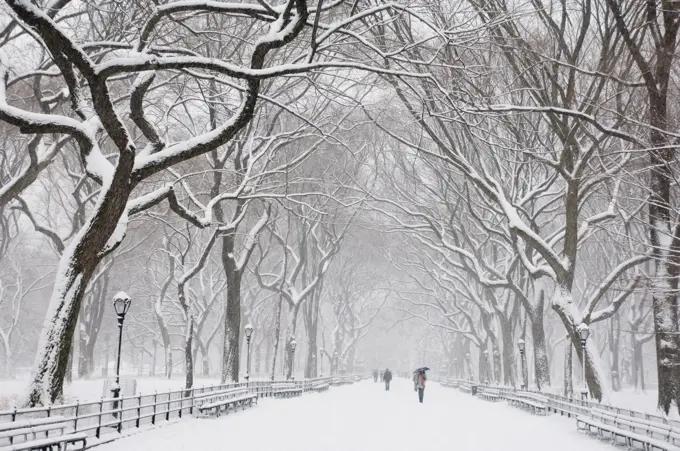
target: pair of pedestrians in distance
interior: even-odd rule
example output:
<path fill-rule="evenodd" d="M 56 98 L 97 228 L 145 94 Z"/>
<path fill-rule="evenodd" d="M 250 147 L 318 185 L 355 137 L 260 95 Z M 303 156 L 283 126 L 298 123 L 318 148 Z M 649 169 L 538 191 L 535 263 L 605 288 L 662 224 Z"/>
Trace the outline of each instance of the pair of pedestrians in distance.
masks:
<path fill-rule="evenodd" d="M 392 379 L 392 372 L 388 369 L 387 369 L 383 372 L 379 372 L 378 370 L 374 370 L 373 372 L 374 382 L 378 382 L 378 377 L 380 377 L 380 381 L 385 383 L 385 390 L 389 392 L 390 382 Z"/>

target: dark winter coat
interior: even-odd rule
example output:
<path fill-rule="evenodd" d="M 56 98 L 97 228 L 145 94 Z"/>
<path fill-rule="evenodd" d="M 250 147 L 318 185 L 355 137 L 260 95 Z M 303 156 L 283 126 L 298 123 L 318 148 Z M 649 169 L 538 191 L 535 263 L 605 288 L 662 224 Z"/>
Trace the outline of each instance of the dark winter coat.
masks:
<path fill-rule="evenodd" d="M 386 370 L 383 377 L 384 381 L 389 382 L 392 380 L 392 373 L 388 370 L 387 372 Z"/>

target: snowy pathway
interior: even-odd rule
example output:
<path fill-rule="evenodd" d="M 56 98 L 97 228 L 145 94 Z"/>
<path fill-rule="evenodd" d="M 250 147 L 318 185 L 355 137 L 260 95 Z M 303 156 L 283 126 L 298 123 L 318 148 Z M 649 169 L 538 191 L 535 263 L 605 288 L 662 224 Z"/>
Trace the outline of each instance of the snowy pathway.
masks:
<path fill-rule="evenodd" d="M 330 389 L 327 393 L 306 395 L 300 398 L 282 400 L 262 399 L 259 406 L 215 419 L 188 419 L 98 447 L 98 451 L 191 451 L 195 450 L 294 451 L 399 451 L 405 450 L 444 451 L 506 451 L 511 450 L 602 451 L 606 445 L 575 430 L 575 420 L 557 416 L 537 417 L 501 403 L 489 403 L 434 384 L 427 387 L 424 404 L 420 405 L 409 381 L 398 379 L 393 382 L 392 391 L 386 392 L 380 383 L 368 382 Z"/>

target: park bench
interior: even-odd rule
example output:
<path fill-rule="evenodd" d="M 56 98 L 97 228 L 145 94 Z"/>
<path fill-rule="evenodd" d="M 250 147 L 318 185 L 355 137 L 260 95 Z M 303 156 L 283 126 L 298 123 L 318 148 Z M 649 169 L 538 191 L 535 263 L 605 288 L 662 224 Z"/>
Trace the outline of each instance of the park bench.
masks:
<path fill-rule="evenodd" d="M 478 396 L 485 400 L 493 402 L 495 402 L 499 401 L 503 398 L 498 390 L 490 389 L 485 389 L 478 394 Z"/>
<path fill-rule="evenodd" d="M 276 382 L 272 384 L 272 390 L 274 398 L 287 398 L 297 396 L 301 396 L 303 391 L 302 388 L 296 387 L 294 383 Z"/>
<path fill-rule="evenodd" d="M 513 395 L 506 397 L 508 404 L 517 407 L 519 407 L 534 414 L 545 415 L 548 413 L 548 400 L 545 396 L 529 393 L 516 393 Z"/>
<path fill-rule="evenodd" d="M 223 412 L 227 413 L 231 407 L 235 410 L 239 407 L 243 409 L 256 403 L 258 398 L 257 394 L 250 394 L 247 389 L 243 388 L 222 390 L 196 397 L 195 401 L 199 415 L 203 417 L 212 415 L 219 416 Z"/>
<path fill-rule="evenodd" d="M 311 390 L 318 393 L 324 392 L 328 390 L 329 388 L 329 384 L 327 383 L 317 383 L 312 386 Z"/>
<path fill-rule="evenodd" d="M 605 433 L 608 434 L 608 438 L 617 444 L 621 438 L 626 446 L 633 448 L 637 445 L 647 451 L 659 450 L 670 451 L 680 451 L 680 428 L 667 424 L 600 409 L 590 409 L 590 415 L 581 415 L 577 417 L 577 429 L 592 433 L 594 428 L 598 437 L 605 437 Z"/>
<path fill-rule="evenodd" d="M 575 414 L 573 404 L 567 401 L 563 401 L 558 399 L 551 399 L 548 404 L 548 411 L 553 411 L 556 413 L 560 413 L 561 416 L 566 415 L 570 417 Z"/>
<path fill-rule="evenodd" d="M 467 383 L 462 383 L 458 385 L 458 389 L 462 392 L 467 393 L 471 393 L 472 389 L 471 385 Z"/>
<path fill-rule="evenodd" d="M 0 423 L 0 444 L 0 451 L 18 451 L 36 449 L 56 448 L 60 450 L 65 450 L 67 445 L 82 443 L 81 449 L 85 449 L 88 436 L 86 432 L 75 432 L 62 415 L 44 418 L 36 418 L 17 421 Z"/>

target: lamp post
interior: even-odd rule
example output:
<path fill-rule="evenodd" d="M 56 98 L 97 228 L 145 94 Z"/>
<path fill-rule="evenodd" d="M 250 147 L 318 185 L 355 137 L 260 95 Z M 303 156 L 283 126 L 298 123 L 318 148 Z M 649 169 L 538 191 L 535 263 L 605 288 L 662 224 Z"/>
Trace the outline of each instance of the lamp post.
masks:
<path fill-rule="evenodd" d="M 490 378 L 490 370 L 491 368 L 489 358 L 489 352 L 488 350 L 484 350 L 483 352 L 485 360 L 486 372 L 485 370 L 486 376 L 486 384 L 488 385 Z"/>
<path fill-rule="evenodd" d="M 469 353 L 468 352 L 465 356 L 467 362 L 468 372 L 468 380 L 471 381 L 472 381 L 472 374 L 471 361 L 471 357 Z"/>
<path fill-rule="evenodd" d="M 131 302 L 130 298 L 126 293 L 121 291 L 114 296 L 113 303 L 114 310 L 117 316 L 118 327 L 119 331 L 117 357 L 115 386 L 111 389 L 113 398 L 118 398 L 120 395 L 120 368 L 122 345 L 122 337 L 123 325 L 126 313 L 128 312 Z M 114 418 L 118 418 L 118 412 L 115 410 L 119 407 L 117 399 L 113 404 L 113 414 Z"/>
<path fill-rule="evenodd" d="M 246 338 L 247 344 L 247 352 L 246 373 L 245 378 L 246 382 L 249 382 L 250 374 L 250 344 L 251 338 L 254 328 L 250 323 L 245 326 L 244 330 Z"/>
<path fill-rule="evenodd" d="M 296 346 L 297 344 L 295 339 L 293 339 L 290 344 L 292 353 L 291 358 L 291 380 L 295 380 L 295 354 Z"/>
<path fill-rule="evenodd" d="M 320 351 L 320 377 L 323 377 L 323 359 L 325 351 L 324 348 L 321 348 Z"/>
<path fill-rule="evenodd" d="M 590 334 L 590 330 L 588 325 L 582 322 L 577 328 L 581 340 L 582 350 L 582 374 L 583 380 L 582 397 L 584 400 L 587 399 L 588 393 L 588 389 L 586 377 L 586 344 Z"/>
<path fill-rule="evenodd" d="M 519 349 L 521 360 L 522 380 L 522 384 L 521 388 L 524 390 L 528 388 L 527 376 L 526 372 L 525 351 L 525 341 L 521 338 L 517 341 L 517 345 Z"/>

